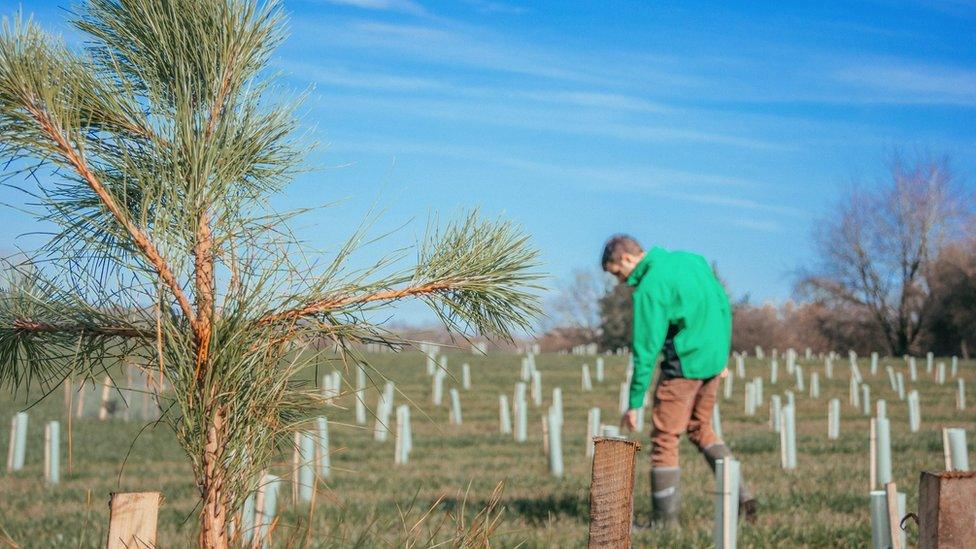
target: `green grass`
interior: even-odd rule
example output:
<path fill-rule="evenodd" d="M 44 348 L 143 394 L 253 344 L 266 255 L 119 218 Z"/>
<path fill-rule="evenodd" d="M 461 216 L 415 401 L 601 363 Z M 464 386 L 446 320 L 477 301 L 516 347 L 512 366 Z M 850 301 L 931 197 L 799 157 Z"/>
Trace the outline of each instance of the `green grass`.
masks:
<path fill-rule="evenodd" d="M 383 443 L 374 442 L 371 427 L 355 426 L 351 396 L 340 398 L 341 407 L 330 411 L 333 473 L 318 493 L 314 510 L 286 504 L 275 538 L 278 545 L 343 546 L 429 546 L 428 535 L 439 541 L 452 538 L 461 515 L 469 522 L 487 504 L 497 483 L 505 481 L 493 542 L 501 546 L 570 547 L 586 544 L 589 466 L 584 450 L 587 409 L 599 405 L 605 422 L 617 422 L 618 383 L 624 378 L 625 357 L 606 357 L 606 380 L 587 394 L 580 391 L 580 364 L 593 364 L 593 357 L 542 355 L 537 360 L 544 387 L 544 405 L 530 414 L 528 443 L 518 444 L 498 431 L 498 394 L 511 395 L 519 374 L 519 356 L 450 354 L 448 367 L 456 379 L 446 379 L 443 407 L 430 405 L 431 388 L 420 353 L 373 355 L 372 362 L 420 408 L 412 408 L 414 448 L 408 465 L 393 466 L 394 437 Z M 835 380 L 825 380 L 822 361 L 800 361 L 806 373 L 821 372 L 821 396 L 816 401 L 797 393 L 798 468 L 791 473 L 780 469 L 778 436 L 767 427 L 769 396 L 794 388 L 781 359 L 779 384 L 769 385 L 768 365 L 747 361 L 748 378 L 763 375 L 766 403 L 754 417 L 744 417 L 744 380 L 736 378 L 732 400 L 720 400 L 725 438 L 742 463 L 744 475 L 760 498 L 761 517 L 756 525 L 743 524 L 738 537 L 742 546 L 865 546 L 870 540 L 868 505 L 868 419 L 848 404 L 848 370 L 846 358 L 835 362 Z M 73 419 L 73 468 L 56 488 L 45 487 L 42 478 L 43 422 L 59 418 L 67 431 L 62 393 L 58 392 L 31 409 L 26 468 L 21 473 L 0 475 L 0 527 L 20 547 L 102 547 L 107 525 L 110 491 L 163 491 L 165 498 L 159 521 L 159 541 L 163 547 L 186 547 L 195 538 L 197 497 L 187 462 L 165 426 L 145 429 L 139 421 Z M 908 510 L 915 510 L 919 471 L 943 469 L 941 426 L 961 426 L 976 435 L 972 411 L 955 411 L 955 380 L 937 386 L 919 361 L 919 382 L 910 383 L 902 360 L 885 360 L 873 377 L 865 360 L 860 365 L 874 398 L 886 398 L 892 425 L 895 482 L 908 494 Z M 705 462 L 687 441 L 682 442 L 683 529 L 638 533 L 634 545 L 648 547 L 711 546 L 714 482 Z M 565 478 L 551 478 L 542 451 L 540 418 L 556 385 L 562 388 L 565 420 L 563 439 Z M 906 384 L 921 393 L 922 431 L 913 435 L 908 431 L 907 406 L 889 388 L 884 364 L 905 372 Z M 460 363 L 468 362 L 472 369 L 473 390 L 461 391 L 464 425 L 449 425 L 447 388 L 460 385 Z M 650 516 L 648 433 L 639 435 L 646 448 L 640 457 L 635 505 L 638 522 Z M 29 396 L 0 393 L 0 447 L 6 452 L 10 415 L 33 402 Z M 826 440 L 827 401 L 834 396 L 842 400 L 841 439 Z M 291 454 L 282 456 L 272 472 L 290 479 Z M 976 364 L 963 361 L 959 371 L 971 385 Z M 437 501 L 435 509 L 412 534 L 407 532 Z M 369 389 L 366 399 L 374 408 L 378 391 Z M 290 489 L 284 489 L 283 501 L 290 502 Z M 62 464 L 68 464 L 64 438 Z"/>

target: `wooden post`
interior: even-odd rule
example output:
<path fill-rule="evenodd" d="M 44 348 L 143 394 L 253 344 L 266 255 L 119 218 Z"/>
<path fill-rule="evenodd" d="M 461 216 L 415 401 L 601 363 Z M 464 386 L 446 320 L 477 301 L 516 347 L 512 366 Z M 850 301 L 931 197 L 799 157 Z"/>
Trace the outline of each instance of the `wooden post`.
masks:
<path fill-rule="evenodd" d="M 85 391 L 84 381 L 83 380 L 79 386 L 78 393 L 78 402 L 75 409 L 75 418 L 82 418 L 84 411 L 84 405 L 85 395 L 87 391 Z"/>
<path fill-rule="evenodd" d="M 871 491 L 875 490 L 877 483 L 877 428 L 876 419 L 872 418 L 870 421 L 869 430 L 869 465 L 870 469 L 869 482 L 869 490 Z"/>
<path fill-rule="evenodd" d="M 590 489 L 590 506 L 589 547 L 629 547 L 631 543 L 631 532 L 633 517 L 633 498 L 636 464 L 636 454 L 640 449 L 640 442 L 613 438 L 597 437 L 594 441 L 595 446 Z"/>
<path fill-rule="evenodd" d="M 972 547 L 972 540 L 976 539 L 976 522 L 973 518 L 976 513 L 976 472 L 921 472 L 918 503 L 919 533 L 918 548 L 923 549 L 937 548 L 950 549 Z"/>
<path fill-rule="evenodd" d="M 890 482 L 885 484 L 886 497 L 888 520 L 888 535 L 892 549 L 901 549 L 903 545 L 900 533 L 900 517 L 904 514 L 899 512 L 899 496 L 895 482 Z M 903 502 L 900 507 L 905 507 Z"/>
<path fill-rule="evenodd" d="M 952 461 L 950 449 L 948 429 L 943 427 L 942 432 L 943 446 L 944 464 L 945 464 L 944 468 L 947 472 L 952 470 Z"/>
<path fill-rule="evenodd" d="M 107 545 L 107 549 L 155 548 L 157 526 L 158 510 L 162 500 L 161 492 L 139 492 L 137 493 L 111 493 L 110 498 L 110 521 Z"/>

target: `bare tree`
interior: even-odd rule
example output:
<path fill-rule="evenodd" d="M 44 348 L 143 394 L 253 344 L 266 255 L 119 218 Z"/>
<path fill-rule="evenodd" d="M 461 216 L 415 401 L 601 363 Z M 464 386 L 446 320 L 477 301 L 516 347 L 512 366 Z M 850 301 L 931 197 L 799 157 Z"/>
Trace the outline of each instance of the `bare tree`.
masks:
<path fill-rule="evenodd" d="M 798 287 L 801 293 L 811 296 L 830 307 L 852 307 L 863 312 L 882 334 L 890 354 L 901 355 L 915 349 L 932 308 L 930 281 L 932 263 L 946 243 L 955 235 L 966 212 L 963 198 L 956 184 L 947 159 L 922 158 L 910 162 L 896 155 L 890 162 L 888 178 L 873 186 L 860 186 L 853 189 L 817 225 L 814 236 L 820 263 L 812 270 L 802 274 Z"/>
<path fill-rule="evenodd" d="M 557 331 L 564 334 L 572 334 L 571 339 L 578 344 L 596 342 L 599 336 L 601 324 L 600 309 L 600 301 L 611 289 L 612 278 L 600 271 L 583 269 L 573 270 L 570 282 L 562 287 L 551 303 L 551 331 Z"/>

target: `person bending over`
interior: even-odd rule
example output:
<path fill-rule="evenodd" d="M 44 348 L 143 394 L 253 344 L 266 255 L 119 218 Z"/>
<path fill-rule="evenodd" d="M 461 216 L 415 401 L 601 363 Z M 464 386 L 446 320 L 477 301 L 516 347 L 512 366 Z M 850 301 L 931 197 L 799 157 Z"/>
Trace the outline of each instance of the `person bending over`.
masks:
<path fill-rule="evenodd" d="M 680 511 L 679 437 L 683 432 L 696 445 L 714 471 L 716 460 L 731 457 L 731 451 L 712 429 L 711 420 L 720 379 L 727 375 L 726 366 L 731 346 L 732 318 L 728 296 L 705 259 L 699 255 L 655 247 L 646 252 L 634 238 L 626 235 L 614 235 L 605 244 L 602 257 L 602 268 L 622 282 L 633 286 L 633 369 L 629 393 L 629 408 L 621 420 L 621 428 L 634 430 L 636 426 L 636 410 L 644 405 L 645 395 L 658 354 L 663 352 L 660 374 L 653 395 L 651 463 L 652 522 L 656 524 L 676 524 Z M 740 516 L 754 522 L 757 512 L 756 500 L 744 483 L 740 482 Z"/>

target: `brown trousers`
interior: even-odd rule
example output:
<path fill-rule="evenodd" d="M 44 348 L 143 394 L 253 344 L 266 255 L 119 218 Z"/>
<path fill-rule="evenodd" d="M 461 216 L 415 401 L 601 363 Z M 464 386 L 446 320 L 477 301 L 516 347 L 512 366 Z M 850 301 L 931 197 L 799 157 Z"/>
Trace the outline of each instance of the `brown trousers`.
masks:
<path fill-rule="evenodd" d="M 723 442 L 716 436 L 711 424 L 712 413 L 721 376 L 715 376 L 709 379 L 689 379 L 678 377 L 659 380 L 654 393 L 652 417 L 653 428 L 651 435 L 652 446 L 651 457 L 653 467 L 677 467 L 679 463 L 679 436 L 686 431 L 689 439 L 702 451 L 712 445 Z"/>

